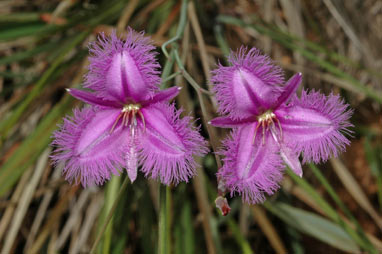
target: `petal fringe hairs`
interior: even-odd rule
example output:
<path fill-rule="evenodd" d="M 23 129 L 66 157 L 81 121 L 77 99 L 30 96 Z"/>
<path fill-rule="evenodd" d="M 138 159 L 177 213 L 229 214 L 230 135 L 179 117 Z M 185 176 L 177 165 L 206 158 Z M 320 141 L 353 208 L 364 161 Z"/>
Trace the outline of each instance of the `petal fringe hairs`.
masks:
<path fill-rule="evenodd" d="M 257 49 L 248 50 L 242 46 L 237 53 L 231 53 L 228 60 L 232 66 L 227 67 L 220 65 L 212 73 L 211 81 L 214 87 L 218 103 L 218 112 L 224 116 L 213 119 L 210 123 L 215 126 L 225 128 L 233 128 L 230 136 L 223 141 L 223 147 L 219 154 L 224 155 L 224 165 L 218 171 L 219 186 L 223 186 L 233 195 L 237 194 L 241 195 L 243 201 L 252 204 L 263 202 L 266 195 L 272 195 L 278 190 L 285 164 L 301 177 L 303 173 L 299 157 L 303 156 L 303 163 L 325 161 L 332 156 L 337 156 L 351 142 L 344 136 L 353 134 L 350 129 L 353 125 L 349 122 L 352 112 L 340 97 L 332 94 L 326 96 L 316 91 L 302 91 L 301 97 L 296 96 L 296 91 L 302 80 L 301 72 L 297 74 L 284 83 L 282 70 L 271 62 L 267 56 L 261 55 Z"/>
<path fill-rule="evenodd" d="M 199 133 L 199 127 L 194 127 L 190 117 L 179 118 L 181 111 L 176 109 L 174 105 L 169 103 L 179 92 L 180 88 L 174 87 L 164 90 L 159 90 L 160 78 L 159 65 L 155 57 L 154 47 L 149 38 L 129 28 L 126 40 L 119 39 L 114 32 L 109 38 L 103 34 L 99 36 L 97 41 L 90 44 L 89 70 L 85 78 L 84 87 L 92 90 L 66 89 L 71 95 L 89 105 L 81 109 L 75 109 L 73 117 L 67 116 L 57 132 L 52 135 L 54 139 L 52 143 L 55 148 L 52 158 L 55 164 L 63 164 L 63 171 L 68 181 L 81 182 L 84 187 L 96 184 L 101 185 L 114 174 L 118 175 L 122 169 L 126 169 L 129 177 L 132 182 L 136 179 L 139 167 L 145 176 L 160 180 L 164 185 L 176 184 L 182 181 L 187 181 L 195 175 L 197 166 L 193 156 L 203 156 L 208 152 L 207 143 Z"/>

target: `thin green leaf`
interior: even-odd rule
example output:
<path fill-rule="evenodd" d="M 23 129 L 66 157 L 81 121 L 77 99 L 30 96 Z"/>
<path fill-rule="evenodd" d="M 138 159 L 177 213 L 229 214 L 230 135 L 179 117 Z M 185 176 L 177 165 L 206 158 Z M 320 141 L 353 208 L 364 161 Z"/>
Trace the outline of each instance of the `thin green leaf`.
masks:
<path fill-rule="evenodd" d="M 254 252 L 248 242 L 245 238 L 241 233 L 239 228 L 235 222 L 231 217 L 229 220 L 228 218 L 228 225 L 235 239 L 239 245 L 241 249 L 242 253 L 247 254 L 253 254 Z"/>
<path fill-rule="evenodd" d="M 214 32 L 216 41 L 219 47 L 222 51 L 224 55 L 225 56 L 227 57 L 230 53 L 230 48 L 226 40 L 223 35 L 222 31 L 223 29 L 221 25 L 215 25 L 214 28 Z M 224 61 L 225 61 L 227 65 L 228 63 L 225 57 Z"/>
<path fill-rule="evenodd" d="M 4 14 L 0 15 L 0 23 L 19 22 L 25 23 L 30 22 L 32 22 L 40 20 L 40 14 L 38 13 L 27 13 L 25 12 L 21 13 L 18 12 L 14 13 Z"/>
<path fill-rule="evenodd" d="M 181 237 L 183 244 L 183 249 L 182 253 L 185 254 L 192 254 L 196 252 L 194 252 L 195 246 L 193 221 L 192 216 L 191 205 L 189 201 L 186 201 L 182 209 L 181 216 L 181 221 L 182 233 Z"/>
<path fill-rule="evenodd" d="M 313 199 L 317 204 L 325 213 L 328 217 L 342 227 L 356 243 L 363 248 L 371 253 L 376 253 L 375 249 L 368 240 L 359 235 L 351 226 L 342 219 L 334 208 L 332 208 L 330 204 L 317 192 L 315 188 L 310 185 L 304 178 L 301 178 L 288 168 L 287 168 L 286 172 L 293 180 L 295 182 L 307 192 Z"/>
<path fill-rule="evenodd" d="M 57 128 L 57 123 L 62 119 L 62 115 L 64 115 L 71 109 L 74 99 L 67 95 L 61 102 L 54 106 L 52 110 L 43 118 L 37 127 L 21 144 L 11 156 L 3 165 L 0 171 L 0 196 L 4 196 L 8 190 L 10 190 L 27 168 L 34 163 L 41 153 L 51 141 L 50 137 L 52 132 Z"/>
<path fill-rule="evenodd" d="M 322 217 L 310 212 L 297 208 L 291 206 L 287 204 L 279 202 L 269 203 L 271 202 L 266 202 L 264 205 L 267 209 L 289 225 L 297 229 L 338 249 L 351 253 L 359 253 L 360 251 L 357 245 L 342 228 L 330 221 Z"/>
<path fill-rule="evenodd" d="M 15 26 L 11 26 L 6 29 L 2 29 L 0 33 L 0 41 L 5 41 L 19 38 L 20 37 L 24 37 L 36 34 L 36 33 L 40 32 L 44 29 L 45 29 L 47 25 L 43 23 L 29 23 L 21 25 L 20 25 L 16 27 Z M 50 25 L 48 26 L 52 26 L 54 25 Z"/>
<path fill-rule="evenodd" d="M 81 33 L 74 37 L 72 41 L 66 46 L 64 51 L 60 55 L 52 64 L 47 71 L 45 71 L 41 78 L 37 82 L 32 89 L 17 107 L 12 113 L 10 117 L 0 122 L 0 128 L 1 138 L 4 139 L 8 134 L 11 129 L 19 120 L 25 111 L 34 100 L 38 97 L 45 85 L 47 85 L 49 78 L 54 75 L 55 71 L 62 63 L 65 59 L 65 57 L 71 50 L 85 39 L 88 35 L 90 31 L 86 31 Z"/>

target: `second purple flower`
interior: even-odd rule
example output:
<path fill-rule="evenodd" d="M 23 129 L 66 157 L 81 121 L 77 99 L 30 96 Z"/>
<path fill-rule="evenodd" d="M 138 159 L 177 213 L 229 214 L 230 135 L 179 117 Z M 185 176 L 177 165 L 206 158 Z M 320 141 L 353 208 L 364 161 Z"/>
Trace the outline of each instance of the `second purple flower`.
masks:
<path fill-rule="evenodd" d="M 331 156 L 337 156 L 339 151 L 343 151 L 350 141 L 343 135 L 351 133 L 348 128 L 352 126 L 349 120 L 352 112 L 339 96 L 333 95 L 326 96 L 315 91 L 308 92 L 304 90 L 300 98 L 295 94 L 302 78 L 300 73 L 295 74 L 284 86 L 282 70 L 273 64 L 268 57 L 261 55 L 257 49 L 252 49 L 247 52 L 246 48 L 241 48 L 238 53 L 232 53 L 228 61 L 233 65 L 228 67 L 220 66 L 214 71 L 212 80 L 218 101 L 220 113 L 226 115 L 214 119 L 210 122 L 216 126 L 226 128 L 234 128 L 230 136 L 223 143 L 224 166 L 218 171 L 218 177 L 222 185 L 233 194 L 238 193 L 242 196 L 243 200 L 251 204 L 261 202 L 265 199 L 265 194 L 271 195 L 277 190 L 286 164 L 298 175 L 302 177 L 302 170 L 299 158 L 301 153 L 304 162 L 316 162 L 325 161 Z"/>

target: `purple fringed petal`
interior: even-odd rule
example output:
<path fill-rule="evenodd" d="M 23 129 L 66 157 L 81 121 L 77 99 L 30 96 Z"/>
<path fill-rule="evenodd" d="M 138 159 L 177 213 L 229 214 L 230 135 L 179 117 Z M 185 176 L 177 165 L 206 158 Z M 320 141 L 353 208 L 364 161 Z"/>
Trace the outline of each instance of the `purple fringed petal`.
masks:
<path fill-rule="evenodd" d="M 114 32 L 110 37 L 106 37 L 103 33 L 99 36 L 97 41 L 90 44 L 89 49 L 92 56 L 89 59 L 90 63 L 84 86 L 93 90 L 101 97 L 110 100 L 117 100 L 123 103 L 130 99 L 138 102 L 151 98 L 153 90 L 157 90 L 160 82 L 159 71 L 159 65 L 156 61 L 156 53 L 152 50 L 156 48 L 151 44 L 150 39 L 143 36 L 143 33 L 138 33 L 131 29 L 129 29 L 126 40 L 119 39 Z"/>
<path fill-rule="evenodd" d="M 260 112 L 274 104 L 282 91 L 282 87 L 278 85 L 283 84 L 283 73 L 281 69 L 273 64 L 267 56 L 260 54 L 259 50 L 253 48 L 247 52 L 246 48 L 242 47 L 237 53 L 232 53 L 227 60 L 233 65 L 227 68 L 219 64 L 217 69 L 213 71 L 211 81 L 214 86 L 214 90 L 219 105 L 218 109 L 219 113 L 227 115 L 234 119 L 239 119 L 247 117 Z"/>
<path fill-rule="evenodd" d="M 202 137 L 198 132 L 199 128 L 194 128 L 190 123 L 190 117 L 185 117 L 180 120 L 180 115 L 181 111 L 175 109 L 174 105 L 156 104 L 142 110 L 146 123 L 146 133 L 140 142 L 141 150 L 142 150 L 140 159 L 142 166 L 142 170 L 146 175 L 159 180 L 164 184 L 168 185 L 172 183 L 176 184 L 182 181 L 188 181 L 190 177 L 195 176 L 196 163 L 192 155 L 200 156 L 207 153 L 206 143 Z"/>
<path fill-rule="evenodd" d="M 274 141 L 275 141 L 279 148 L 280 155 L 283 160 L 291 169 L 295 174 L 301 177 L 303 173 L 301 164 L 299 160 L 299 154 L 298 154 L 287 146 L 283 141 L 282 138 L 282 134 L 279 129 L 277 129 L 275 125 L 271 125 L 269 129 Z"/>
<path fill-rule="evenodd" d="M 114 101 L 112 101 L 104 100 L 100 98 L 95 96 L 94 93 L 89 92 L 78 89 L 74 89 L 73 88 L 69 89 L 66 89 L 72 96 L 86 103 L 93 105 L 104 107 L 108 107 L 117 108 L 122 106 Z"/>
<path fill-rule="evenodd" d="M 294 173 L 300 177 L 302 177 L 303 173 L 302 167 L 298 156 L 297 154 L 286 146 L 282 144 L 281 143 L 280 150 L 280 154 L 283 160 L 289 167 Z"/>
<path fill-rule="evenodd" d="M 276 104 L 271 107 L 275 109 L 277 108 L 281 105 L 285 103 L 288 103 L 288 101 L 296 92 L 298 87 L 301 83 L 302 79 L 302 75 L 301 73 L 297 73 L 288 80 L 285 85 L 284 90 L 281 94 L 277 100 Z"/>
<path fill-rule="evenodd" d="M 279 150 L 278 146 L 274 141 L 269 132 L 266 133 L 265 143 L 263 145 L 261 135 L 256 136 L 255 144 L 253 144 L 253 137 L 257 123 L 249 124 L 243 127 L 234 129 L 230 137 L 224 141 L 224 151 L 220 152 L 225 156 L 224 160 L 224 166 L 219 170 L 218 175 L 225 183 L 225 186 L 231 191 L 231 195 L 237 193 L 242 196 L 242 201 L 252 204 L 263 202 L 265 198 L 265 194 L 272 195 L 279 187 L 279 183 L 282 178 L 282 173 L 284 166 L 280 155 L 278 154 Z"/>
<path fill-rule="evenodd" d="M 55 164 L 64 163 L 64 167 L 63 171 L 66 175 L 66 179 L 71 182 L 80 180 L 84 187 L 96 184 L 102 184 L 105 180 L 110 179 L 111 174 L 119 174 L 118 169 L 123 168 L 123 151 L 121 148 L 123 144 L 127 139 L 126 132 L 122 131 L 121 126 L 117 127 L 111 135 L 110 129 L 119 112 L 118 110 L 109 110 L 97 111 L 92 108 L 85 108 L 81 110 L 74 110 L 74 116 L 65 118 L 59 130 L 54 133 L 54 140 L 52 143 L 56 148 L 55 153 L 51 156 Z"/>
<path fill-rule="evenodd" d="M 331 156 L 337 156 L 339 152 L 344 151 L 346 146 L 351 142 L 343 135 L 353 133 L 348 129 L 353 126 L 349 121 L 352 114 L 352 110 L 348 110 L 348 105 L 343 102 L 339 96 L 331 94 L 327 96 L 315 91 L 308 92 L 303 91 L 300 99 L 296 97 L 292 100 L 290 106 L 278 109 L 275 113 L 278 116 L 281 123 L 284 137 L 284 143 L 293 148 L 296 153 L 303 153 L 304 162 L 311 161 L 317 163 L 321 161 L 325 161 Z"/>

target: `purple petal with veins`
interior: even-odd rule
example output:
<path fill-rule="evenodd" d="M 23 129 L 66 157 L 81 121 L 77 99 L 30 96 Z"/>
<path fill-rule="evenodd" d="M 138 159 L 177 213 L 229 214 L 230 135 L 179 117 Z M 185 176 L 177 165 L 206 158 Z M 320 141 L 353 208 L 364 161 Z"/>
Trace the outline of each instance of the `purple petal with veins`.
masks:
<path fill-rule="evenodd" d="M 219 170 L 218 175 L 225 183 L 227 188 L 231 191 L 231 195 L 237 193 L 242 196 L 243 201 L 252 204 L 265 201 L 265 194 L 272 195 L 278 189 L 284 167 L 279 153 L 278 145 L 273 141 L 272 137 L 268 133 L 266 137 L 266 142 L 262 145 L 262 137 L 257 135 L 254 146 L 253 137 L 256 126 L 256 124 L 251 124 L 233 130 L 230 137 L 224 141 L 224 149 L 221 153 L 225 156 L 223 160 L 224 166 Z"/>
<path fill-rule="evenodd" d="M 348 109 L 348 105 L 343 102 L 340 97 L 332 94 L 327 97 L 324 95 L 314 91 L 309 92 L 303 91 L 300 99 L 295 97 L 290 106 L 277 110 L 276 113 L 279 117 L 285 137 L 285 143 L 294 148 L 295 153 L 303 153 L 304 162 L 315 162 L 326 161 L 329 157 L 338 155 L 338 153 L 344 151 L 346 146 L 351 142 L 344 135 L 353 133 L 348 129 L 353 126 L 349 121 L 352 111 Z"/>
<path fill-rule="evenodd" d="M 190 125 L 190 117 L 179 118 L 181 111 L 175 109 L 174 105 L 157 104 L 142 110 L 147 123 L 146 132 L 140 145 L 142 151 L 140 159 L 142 163 L 142 170 L 146 175 L 156 179 L 159 178 L 161 182 L 165 184 L 176 183 L 183 181 L 187 182 L 189 178 L 195 174 L 196 163 L 193 158 L 193 155 L 204 155 L 207 151 L 205 142 L 198 132 L 200 128 L 195 128 Z"/>
<path fill-rule="evenodd" d="M 81 110 L 74 110 L 74 116 L 65 118 L 60 130 L 53 134 L 54 139 L 52 144 L 57 147 L 52 157 L 55 164 L 64 163 L 64 172 L 67 180 L 76 182 L 81 181 L 84 187 L 96 184 L 101 184 L 106 180 L 110 179 L 111 174 L 119 174 L 119 170 L 124 167 L 123 152 L 121 148 L 129 136 L 119 127 L 112 133 L 109 132 L 115 118 L 119 113 L 115 110 L 106 110 L 98 111 L 93 108 L 85 108 Z"/>
<path fill-rule="evenodd" d="M 295 95 L 298 88 L 301 83 L 302 79 L 302 75 L 301 73 L 297 73 L 287 81 L 283 91 L 277 100 L 277 102 L 270 108 L 277 108 L 281 105 L 285 103 L 288 103 L 291 97 L 292 97 Z"/>
<path fill-rule="evenodd" d="M 146 101 L 141 102 L 141 105 L 144 106 L 161 102 L 168 101 L 169 101 L 176 97 L 179 93 L 181 89 L 180 87 L 175 87 L 177 86 L 169 88 L 168 89 L 159 91 L 150 99 Z"/>
<path fill-rule="evenodd" d="M 86 77 L 84 86 L 93 90 L 99 97 L 124 103 L 128 100 L 143 101 L 152 97 L 154 92 L 159 90 L 160 78 L 159 66 L 155 57 L 157 53 L 153 52 L 155 48 L 148 37 L 144 37 L 144 33 L 138 33 L 129 28 L 126 39 L 122 40 L 118 38 L 115 32 L 108 38 L 102 32 L 97 41 L 90 44 L 89 48 L 91 55 L 90 60 L 89 71 Z"/>
<path fill-rule="evenodd" d="M 279 67 L 275 66 L 267 56 L 261 55 L 259 51 L 254 48 L 248 51 L 243 47 L 236 53 L 231 53 L 228 59 L 232 66 L 227 67 L 219 65 L 217 69 L 212 72 L 211 82 L 214 86 L 214 90 L 218 103 L 218 109 L 219 113 L 224 114 L 234 119 L 239 119 L 248 117 L 261 112 L 266 108 L 275 103 L 282 90 L 283 78 L 282 71 Z"/>
<path fill-rule="evenodd" d="M 122 105 L 114 101 L 105 100 L 96 96 L 95 95 L 95 94 L 84 90 L 69 88 L 71 89 L 66 89 L 72 96 L 84 102 L 95 106 L 108 107 L 117 108 L 121 106 Z"/>

